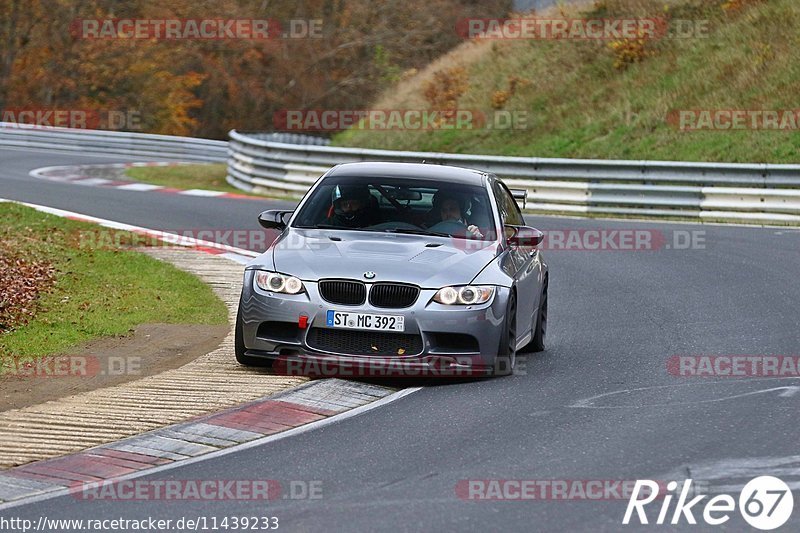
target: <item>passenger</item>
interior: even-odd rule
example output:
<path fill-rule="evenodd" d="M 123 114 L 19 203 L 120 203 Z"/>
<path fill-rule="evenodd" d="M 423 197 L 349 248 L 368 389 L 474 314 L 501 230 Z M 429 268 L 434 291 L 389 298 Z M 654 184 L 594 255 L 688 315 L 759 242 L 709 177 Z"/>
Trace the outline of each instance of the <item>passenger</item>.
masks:
<path fill-rule="evenodd" d="M 434 196 L 432 214 L 439 219 L 433 224 L 447 222 L 456 223 L 464 225 L 471 236 L 475 238 L 482 239 L 484 236 L 476 225 L 470 225 L 466 220 L 464 213 L 469 210 L 469 200 L 461 200 L 455 195 L 449 195 L 445 196 L 444 191 L 439 191 Z"/>
<path fill-rule="evenodd" d="M 325 220 L 325 224 L 349 228 L 362 228 L 378 223 L 378 214 L 373 203 L 373 197 L 366 185 L 337 185 L 334 189 L 332 195 L 332 201 L 333 213 Z"/>

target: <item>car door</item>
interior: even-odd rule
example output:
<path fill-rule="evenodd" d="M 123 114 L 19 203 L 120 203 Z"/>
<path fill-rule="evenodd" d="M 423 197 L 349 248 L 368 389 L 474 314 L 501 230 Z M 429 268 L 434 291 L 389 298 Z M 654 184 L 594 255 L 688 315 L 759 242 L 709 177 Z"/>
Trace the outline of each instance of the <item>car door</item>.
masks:
<path fill-rule="evenodd" d="M 508 260 L 507 264 L 511 268 L 517 289 L 517 338 L 526 342 L 532 332 L 534 312 L 538 307 L 539 292 L 538 287 L 537 253 L 535 248 L 511 245 L 506 241 Z M 495 180 L 493 187 L 502 225 L 521 226 L 525 225 L 524 219 L 518 206 L 511 193 L 501 181 Z"/>

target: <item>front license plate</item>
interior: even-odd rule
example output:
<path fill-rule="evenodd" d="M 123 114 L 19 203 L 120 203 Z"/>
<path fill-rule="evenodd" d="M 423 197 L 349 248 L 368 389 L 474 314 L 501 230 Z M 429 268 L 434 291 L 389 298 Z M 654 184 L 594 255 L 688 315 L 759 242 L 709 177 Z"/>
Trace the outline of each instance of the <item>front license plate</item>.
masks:
<path fill-rule="evenodd" d="M 334 328 L 357 329 L 404 332 L 404 316 L 400 315 L 382 315 L 366 313 L 356 313 L 328 310 L 327 313 L 327 326 Z"/>

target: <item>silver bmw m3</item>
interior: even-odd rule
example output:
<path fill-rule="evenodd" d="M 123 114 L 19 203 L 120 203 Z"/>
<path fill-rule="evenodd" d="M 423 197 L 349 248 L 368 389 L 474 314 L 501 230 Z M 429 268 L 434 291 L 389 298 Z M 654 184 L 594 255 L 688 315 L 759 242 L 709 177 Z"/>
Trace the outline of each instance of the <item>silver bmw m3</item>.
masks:
<path fill-rule="evenodd" d="M 278 361 L 290 368 L 300 369 L 299 364 L 324 364 L 326 368 L 346 368 L 354 375 L 509 375 L 515 368 L 517 351 L 543 351 L 547 324 L 548 269 L 538 248 L 544 234 L 526 225 L 515 198 L 524 198 L 524 192 L 512 193 L 497 176 L 476 170 L 427 164 L 385 163 L 353 163 L 336 166 L 323 175 L 304 196 L 295 211 L 266 211 L 259 216 L 260 225 L 282 232 L 268 250 L 247 265 L 236 325 L 235 350 L 238 363 L 250 366 L 269 366 Z"/>

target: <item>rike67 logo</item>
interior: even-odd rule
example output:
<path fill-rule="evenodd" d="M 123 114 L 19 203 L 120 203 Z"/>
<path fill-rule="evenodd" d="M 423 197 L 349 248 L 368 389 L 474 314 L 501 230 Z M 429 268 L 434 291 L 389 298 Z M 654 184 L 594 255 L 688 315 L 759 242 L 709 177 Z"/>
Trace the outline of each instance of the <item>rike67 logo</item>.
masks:
<path fill-rule="evenodd" d="M 785 524 L 792 515 L 794 502 L 792 493 L 788 485 L 778 478 L 770 476 L 762 476 L 749 481 L 744 487 L 738 497 L 738 510 L 744 520 L 752 527 L 761 530 L 773 530 Z M 702 513 L 702 519 L 706 524 L 715 526 L 724 524 L 730 520 L 737 507 L 737 502 L 732 495 L 720 494 L 705 501 L 705 505 L 698 505 L 709 496 L 701 494 L 689 499 L 692 489 L 692 480 L 688 479 L 683 484 L 678 495 L 678 484 L 675 480 L 667 484 L 667 492 L 664 496 L 657 518 L 654 523 L 659 525 L 668 524 L 677 525 L 683 522 L 693 525 L 698 523 L 695 513 Z M 650 480 L 637 480 L 623 519 L 623 525 L 631 524 L 635 511 L 639 524 L 651 524 L 644 508 L 661 497 L 658 483 Z M 670 518 L 670 509 L 675 494 L 678 498 Z"/>

